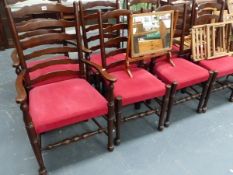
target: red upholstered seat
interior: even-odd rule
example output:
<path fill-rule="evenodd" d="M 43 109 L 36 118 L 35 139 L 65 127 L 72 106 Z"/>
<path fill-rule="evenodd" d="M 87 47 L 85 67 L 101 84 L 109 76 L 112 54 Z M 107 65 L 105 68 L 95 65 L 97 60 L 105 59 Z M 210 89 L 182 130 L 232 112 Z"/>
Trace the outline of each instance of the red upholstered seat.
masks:
<path fill-rule="evenodd" d="M 131 70 L 133 77 L 131 78 L 125 70 L 124 70 L 113 72 L 110 74 L 117 78 L 117 80 L 114 85 L 114 93 L 115 97 L 117 96 L 121 96 L 122 98 L 122 104 L 125 105 L 131 104 L 153 98 L 162 96 L 164 95 L 166 90 L 165 86 L 166 85 L 156 78 L 156 77 L 145 70 L 140 68 L 131 68 Z"/>
<path fill-rule="evenodd" d="M 82 121 L 98 116 L 107 114 L 108 110 L 107 106 L 107 102 L 104 97 L 101 96 L 86 80 L 82 79 L 75 78 L 73 79 L 57 82 L 36 87 L 31 90 L 29 96 L 29 111 L 33 121 L 37 133 L 41 133 L 62 127 Z"/>
<path fill-rule="evenodd" d="M 30 79 L 34 79 L 38 77 L 46 74 L 50 72 L 60 71 L 65 70 L 70 70 L 77 71 L 79 70 L 79 66 L 74 64 L 62 64 L 60 65 L 53 65 L 43 68 L 37 70 L 29 73 Z M 28 68 L 29 68 L 38 64 L 43 63 L 47 61 L 54 60 L 69 59 L 68 57 L 64 56 L 58 56 L 56 57 L 50 58 L 42 60 L 33 61 L 29 61 L 27 64 Z M 37 84 L 34 86 L 42 85 L 50 83 L 56 82 L 73 78 L 77 78 L 79 76 L 68 75 L 70 76 L 55 77 Z"/>
<path fill-rule="evenodd" d="M 216 58 L 218 59 L 204 60 L 199 62 L 199 65 L 209 70 L 216 71 L 218 72 L 218 78 L 229 75 L 233 74 L 233 57 L 229 56 L 225 56 L 227 57 Z"/>
<path fill-rule="evenodd" d="M 154 68 L 154 70 L 156 74 L 160 79 L 166 83 L 170 84 L 174 82 L 178 83 L 177 89 L 180 89 L 193 85 L 206 81 L 209 77 L 209 72 L 205 69 L 199 66 L 184 59 L 180 58 L 173 58 L 173 63 L 174 61 L 175 66 L 173 66 L 167 61 L 169 60 L 162 60 L 157 62 Z"/>

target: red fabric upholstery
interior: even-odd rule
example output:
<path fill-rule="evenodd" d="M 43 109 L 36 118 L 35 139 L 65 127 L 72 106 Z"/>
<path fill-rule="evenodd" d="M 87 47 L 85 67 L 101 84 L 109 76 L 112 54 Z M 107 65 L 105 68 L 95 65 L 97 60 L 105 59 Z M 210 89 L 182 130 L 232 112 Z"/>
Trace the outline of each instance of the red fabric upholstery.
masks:
<path fill-rule="evenodd" d="M 37 133 L 41 133 L 62 127 L 82 121 L 99 116 L 107 114 L 108 110 L 107 106 L 107 102 L 87 81 L 83 79 L 78 79 L 73 79 L 57 82 L 36 87 L 31 90 L 29 94 L 29 111 L 34 125 Z"/>
<path fill-rule="evenodd" d="M 79 70 L 79 66 L 74 64 L 63 64 L 59 65 L 54 65 L 50 66 L 40 69 L 37 70 L 29 73 L 30 79 L 34 79 L 38 77 L 46 74 L 50 72 L 52 72 L 64 70 L 70 70 L 77 71 Z M 69 59 L 68 57 L 64 56 L 58 56 L 56 57 L 50 58 L 42 60 L 32 61 L 27 62 L 27 65 L 29 68 L 38 64 L 46 62 L 46 61 L 55 60 L 65 59 Z M 34 86 L 42 85 L 55 82 L 61 81 L 73 78 L 77 78 L 78 76 L 78 75 L 76 76 L 71 76 L 55 77 L 49 80 L 47 80 L 43 82 L 37 84 Z"/>
<path fill-rule="evenodd" d="M 172 46 L 172 52 L 171 50 L 172 56 L 172 58 L 177 58 L 179 50 L 179 47 L 175 45 Z M 167 59 L 167 55 L 162 55 L 164 56 L 161 56 L 157 58 L 156 57 L 156 61 L 164 60 Z M 144 61 L 145 64 L 149 64 L 151 61 L 151 59 L 148 59 Z"/>
<path fill-rule="evenodd" d="M 225 56 L 227 57 L 216 58 L 218 59 L 204 60 L 199 62 L 199 65 L 209 70 L 216 71 L 218 72 L 218 78 L 233 74 L 233 57 L 229 56 Z"/>
<path fill-rule="evenodd" d="M 166 83 L 170 84 L 174 82 L 178 83 L 177 89 L 180 89 L 206 81 L 209 77 L 209 72 L 205 69 L 199 66 L 184 59 L 180 58 L 174 58 L 172 59 L 175 65 L 175 67 L 174 67 L 166 60 L 162 60 L 157 62 L 154 68 L 154 72 L 157 74 L 160 79 Z"/>
<path fill-rule="evenodd" d="M 145 70 L 140 68 L 132 68 L 131 70 L 133 77 L 131 78 L 125 70 L 113 72 L 110 74 L 117 78 L 117 80 L 114 85 L 114 93 L 115 97 L 120 96 L 122 97 L 122 104 L 125 105 L 131 104 L 153 98 L 162 96 L 164 95 L 166 90 L 165 86 L 166 85 L 156 78 L 156 77 Z"/>
<path fill-rule="evenodd" d="M 118 54 L 114 56 L 107 58 L 107 65 L 109 65 L 110 64 L 118 61 L 125 60 L 126 54 L 124 53 L 120 54 Z M 99 53 L 97 54 L 95 54 L 91 55 L 90 61 L 91 61 L 97 64 L 102 66 L 101 54 Z M 125 65 L 123 65 L 125 64 L 114 67 L 110 69 L 108 69 L 108 72 L 118 71 L 124 69 L 125 69 Z M 132 64 L 131 67 L 136 67 L 136 64 Z"/>

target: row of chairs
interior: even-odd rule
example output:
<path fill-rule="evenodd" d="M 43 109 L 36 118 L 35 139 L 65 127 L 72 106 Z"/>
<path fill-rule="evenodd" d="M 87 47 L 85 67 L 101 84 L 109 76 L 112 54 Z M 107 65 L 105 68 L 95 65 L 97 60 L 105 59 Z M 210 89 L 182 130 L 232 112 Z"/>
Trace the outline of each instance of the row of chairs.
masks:
<path fill-rule="evenodd" d="M 96 134 L 105 133 L 108 138 L 108 150 L 113 151 L 114 140 L 116 145 L 120 145 L 121 123 L 134 119 L 153 114 L 157 114 L 159 118 L 158 129 L 160 130 L 169 125 L 170 118 L 173 105 L 193 99 L 199 100 L 197 112 L 205 112 L 207 108 L 207 103 L 216 78 L 233 75 L 233 59 L 229 57 L 213 60 L 204 60 L 197 64 L 180 57 L 177 53 L 167 54 L 159 58 L 152 58 L 150 64 L 132 64 L 130 67 L 133 77 L 129 77 L 125 69 L 125 58 L 127 46 L 128 21 L 132 12 L 126 9 L 118 9 L 117 3 L 103 2 L 91 2 L 84 4 L 80 2 L 71 7 L 67 7 L 60 4 L 42 4 L 25 7 L 17 11 L 11 11 L 10 7 L 7 7 L 8 16 L 17 51 L 13 55 L 17 69 L 16 89 L 18 94 L 16 99 L 20 106 L 23 113 L 26 129 L 33 149 L 40 167 L 39 174 L 47 174 L 41 152 L 87 138 Z M 86 121 L 93 121 L 99 129 L 69 138 L 42 148 L 41 135 L 50 131 Z M 140 103 L 144 103 L 148 110 L 128 116 L 122 116 L 122 108 L 134 104 L 136 109 L 140 107 Z M 112 8 L 107 11 L 89 11 L 96 6 L 105 6 Z M 183 98 L 174 100 L 178 91 L 189 95 Z M 98 116 L 103 116 L 107 124 L 98 121 Z M 175 66 L 171 65 L 166 58 L 171 56 Z M 78 54 L 72 60 L 69 56 L 71 52 Z M 67 28 L 76 28 L 74 33 L 67 32 Z M 44 14 L 50 14 L 51 18 L 44 18 Z M 219 66 L 219 62 L 224 62 L 225 66 Z M 152 100 L 158 103 L 159 107 L 155 106 Z M 230 98 L 233 102 L 233 90 Z M 113 132 L 114 128 L 116 130 L 115 137 Z M 161 6 L 156 10 L 161 10 Z"/>

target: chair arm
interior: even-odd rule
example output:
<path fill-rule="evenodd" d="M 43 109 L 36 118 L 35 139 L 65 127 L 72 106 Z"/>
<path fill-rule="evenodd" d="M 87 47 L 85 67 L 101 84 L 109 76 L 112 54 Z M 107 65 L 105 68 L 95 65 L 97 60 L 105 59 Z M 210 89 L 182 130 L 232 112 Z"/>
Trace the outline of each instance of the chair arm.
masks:
<path fill-rule="evenodd" d="M 23 83 L 25 72 L 26 71 L 22 71 L 17 77 L 16 79 L 16 83 L 15 81 L 17 95 L 16 98 L 16 102 L 21 104 L 25 102 L 27 98 L 27 94 L 25 89 Z"/>
<path fill-rule="evenodd" d="M 87 47 L 82 46 L 82 51 L 85 53 L 91 54 L 92 52 L 92 50 L 85 48 Z"/>
<path fill-rule="evenodd" d="M 82 59 L 81 61 L 85 64 L 92 67 L 97 70 L 104 79 L 111 82 L 112 83 L 114 83 L 117 79 L 111 75 L 103 68 L 101 66 L 87 60 Z"/>
<path fill-rule="evenodd" d="M 18 56 L 17 51 L 18 50 L 14 49 L 11 54 L 11 58 L 13 63 L 12 64 L 13 67 L 19 67 L 20 65 L 20 61 Z"/>

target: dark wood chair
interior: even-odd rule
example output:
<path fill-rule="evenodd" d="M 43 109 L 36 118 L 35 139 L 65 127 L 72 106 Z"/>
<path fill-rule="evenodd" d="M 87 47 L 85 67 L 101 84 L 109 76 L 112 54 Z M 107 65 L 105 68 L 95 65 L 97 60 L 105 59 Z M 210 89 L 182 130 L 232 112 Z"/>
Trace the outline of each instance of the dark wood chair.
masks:
<path fill-rule="evenodd" d="M 196 22 L 199 18 L 203 18 L 202 16 L 210 15 L 214 15 L 218 16 L 218 20 L 214 22 L 217 22 L 222 21 L 223 17 L 223 15 L 225 8 L 225 2 L 221 0 L 222 1 L 216 2 L 203 2 L 199 3 L 195 0 L 194 2 L 193 0 L 192 11 L 192 21 L 191 25 L 197 25 L 197 22 Z M 219 14 L 217 15 L 216 11 L 217 12 L 218 10 Z M 209 23 L 211 22 L 205 21 Z"/>
<path fill-rule="evenodd" d="M 153 11 L 160 6 L 160 0 L 126 0 L 126 5 L 127 9 L 132 11 L 134 13 L 142 13 L 151 12 Z"/>
<path fill-rule="evenodd" d="M 11 12 L 10 8 L 7 8 L 9 18 L 19 58 L 23 68 L 16 81 L 16 86 L 17 94 L 16 100 L 20 105 L 22 111 L 26 129 L 32 147 L 39 165 L 39 175 L 46 175 L 47 173 L 42 156 L 42 151 L 51 149 L 87 138 L 96 134 L 105 133 L 108 138 L 108 146 L 109 151 L 113 151 L 113 138 L 112 134 L 113 129 L 114 111 L 113 84 L 115 79 L 111 76 L 99 66 L 89 62 L 83 59 L 83 54 L 81 45 L 82 43 L 80 32 L 80 25 L 79 21 L 78 4 L 74 7 L 66 7 L 60 4 L 53 5 L 43 4 L 38 5 L 28 6 L 16 12 Z M 92 121 L 96 124 L 98 129 L 94 131 L 89 131 L 80 135 L 77 135 L 49 145 L 42 147 L 41 139 L 41 135 L 51 131 L 79 123 L 84 121 Z M 14 18 L 18 16 L 24 16 L 37 12 L 42 13 L 48 11 L 67 13 L 75 13 L 77 20 L 51 19 L 31 19 L 24 21 L 22 25 L 16 25 Z M 88 66 L 94 68 L 102 77 L 106 82 L 108 93 L 107 98 L 102 97 L 85 78 L 84 68 Z M 31 32 L 35 30 L 52 28 L 55 27 L 75 27 L 76 34 L 58 33 L 46 33 L 23 39 L 19 39 L 22 32 Z M 63 54 L 67 52 L 77 53 L 78 59 L 72 59 L 64 58 L 56 59 L 57 57 L 48 60 L 46 56 L 51 55 Z M 107 127 L 100 125 L 96 118 L 103 115 L 107 121 Z M 69 41 L 74 39 L 79 45 L 63 45 L 64 41 Z M 37 63 L 30 66 L 28 60 L 37 59 Z M 38 76 L 33 76 L 35 74 Z"/>
<path fill-rule="evenodd" d="M 156 61 L 152 71 L 164 82 L 171 85 L 171 94 L 169 102 L 167 118 L 164 126 L 169 126 L 170 117 L 171 111 L 173 104 L 176 104 L 188 101 L 194 99 L 200 100 L 197 108 L 197 112 L 205 112 L 206 110 L 205 106 L 205 102 L 208 101 L 209 95 L 208 97 L 209 88 L 213 86 L 214 79 L 215 77 L 215 73 L 207 70 L 185 59 L 178 56 L 173 56 L 172 59 L 173 65 L 166 59 L 160 59 Z M 179 91 L 187 95 L 176 100 L 176 93 Z M 201 91 L 194 86 L 201 85 Z"/>
<path fill-rule="evenodd" d="M 215 74 L 214 82 L 214 86 L 209 87 L 208 94 L 207 96 L 209 96 L 211 92 L 214 92 L 228 88 L 232 91 L 231 96 L 230 94 L 229 101 L 233 103 L 233 81 L 229 78 L 233 76 L 233 58 L 232 56 L 228 56 L 228 53 L 225 53 L 225 55 L 219 56 L 213 56 L 215 57 L 211 59 L 209 58 L 203 58 L 203 60 L 198 60 L 197 64 L 210 71 L 213 71 Z M 213 32 L 210 36 L 206 36 L 209 38 L 213 37 L 216 39 L 211 39 L 212 44 L 213 42 L 215 43 L 211 45 L 209 50 L 215 52 L 216 48 L 222 48 L 221 44 L 225 42 L 227 47 L 230 46 L 230 38 L 232 37 L 231 32 L 232 34 L 232 28 L 231 24 L 227 24 L 226 27 L 222 28 L 215 28 L 214 34 L 213 36 Z M 206 110 L 207 108 L 208 99 L 203 106 Z M 224 34 L 225 36 L 222 35 L 223 31 L 224 29 Z M 224 26 L 224 24 L 223 24 L 219 26 Z"/>
<path fill-rule="evenodd" d="M 162 130 L 164 125 L 164 120 L 166 116 L 167 105 L 170 91 L 170 87 L 166 85 L 146 70 L 142 68 L 136 67 L 135 65 L 131 65 L 130 69 L 133 77 L 130 77 L 125 68 L 127 51 L 128 36 L 120 35 L 122 36 L 111 37 L 110 39 L 106 40 L 104 36 L 110 33 L 123 33 L 122 30 L 128 30 L 129 18 L 132 13 L 128 10 L 115 10 L 103 14 L 99 13 L 101 44 L 102 65 L 106 65 L 105 68 L 108 72 L 108 70 L 121 65 L 121 67 L 113 71 L 110 71 L 112 76 L 114 76 L 117 80 L 114 85 L 115 110 L 116 116 L 116 133 L 115 144 L 120 144 L 120 133 L 121 123 L 148 115 L 153 114 L 157 114 L 159 118 L 158 130 Z M 122 116 L 122 108 L 127 106 L 131 104 L 139 103 L 144 101 L 149 110 L 129 116 Z M 145 102 L 147 100 L 159 98 L 159 97 L 163 97 L 160 110 L 159 110 L 154 107 L 152 107 Z M 114 23 L 108 27 L 104 27 L 103 21 L 107 20 L 111 22 L 120 18 L 125 18 L 124 23 Z M 108 63 L 107 61 L 109 57 L 113 58 L 119 54 L 125 54 L 124 60 Z M 121 45 L 125 46 L 120 48 L 117 46 Z"/>

